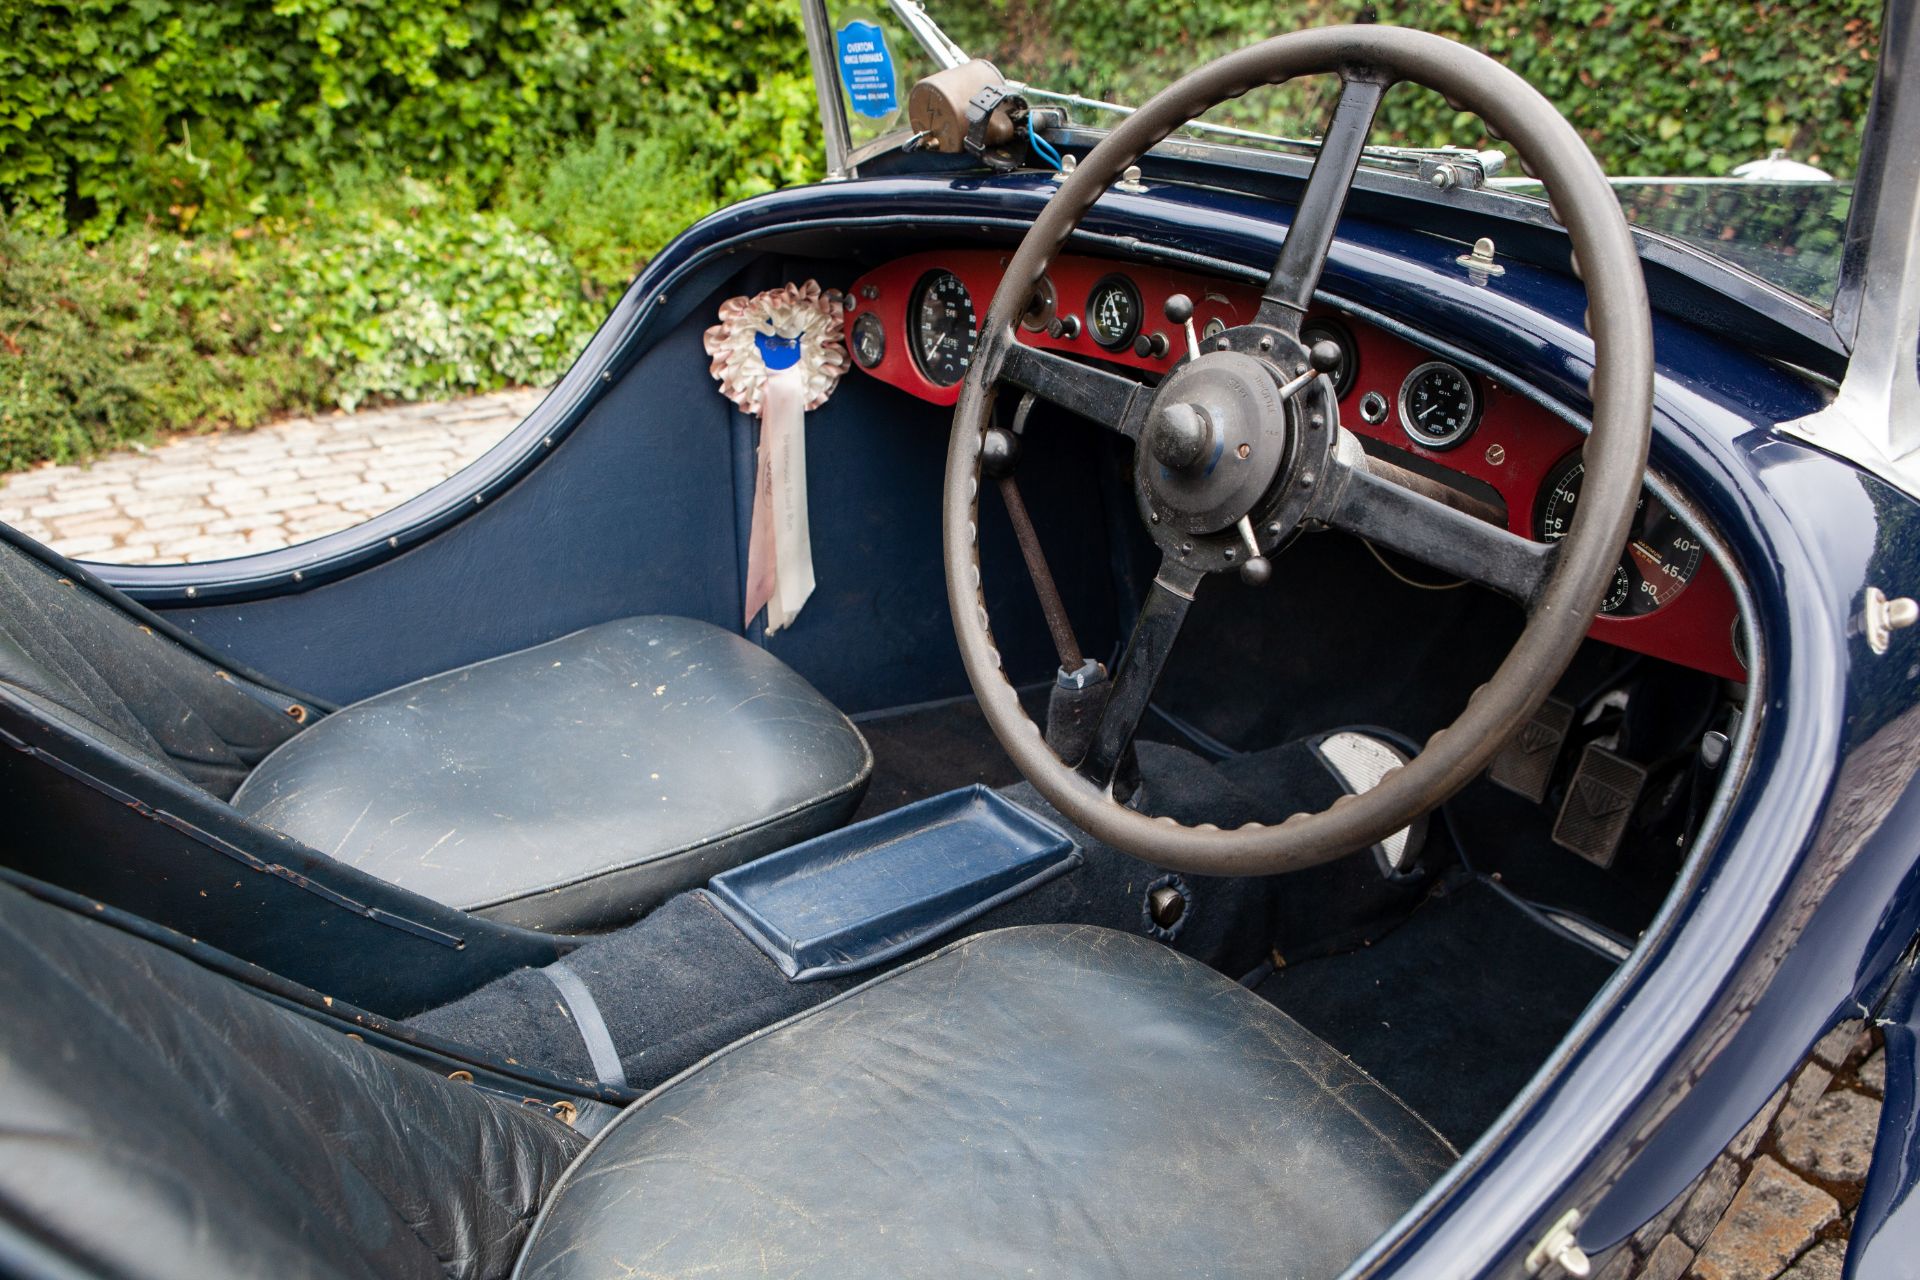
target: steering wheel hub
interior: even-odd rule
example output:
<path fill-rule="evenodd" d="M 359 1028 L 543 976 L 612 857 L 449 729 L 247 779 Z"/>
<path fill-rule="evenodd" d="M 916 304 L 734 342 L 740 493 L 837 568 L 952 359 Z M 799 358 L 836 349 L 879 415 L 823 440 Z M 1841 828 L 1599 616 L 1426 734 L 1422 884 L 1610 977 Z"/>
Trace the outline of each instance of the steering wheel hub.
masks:
<path fill-rule="evenodd" d="M 1267 365 L 1249 355 L 1226 351 L 1209 354 L 1178 368 L 1158 389 L 1136 457 L 1138 491 L 1151 525 L 1178 534 L 1209 534 L 1226 530 L 1255 509 L 1289 461 L 1292 436 L 1288 408 Z"/>

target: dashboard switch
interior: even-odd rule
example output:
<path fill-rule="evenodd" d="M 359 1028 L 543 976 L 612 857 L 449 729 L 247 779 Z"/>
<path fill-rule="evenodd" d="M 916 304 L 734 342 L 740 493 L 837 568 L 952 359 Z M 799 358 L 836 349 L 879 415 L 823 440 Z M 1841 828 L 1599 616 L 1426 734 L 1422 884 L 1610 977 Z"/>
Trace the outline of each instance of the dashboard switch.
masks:
<path fill-rule="evenodd" d="M 1071 340 L 1077 338 L 1081 331 L 1081 323 L 1077 316 L 1069 315 L 1060 315 L 1055 318 L 1048 327 L 1048 332 L 1053 338 L 1061 340 Z"/>
<path fill-rule="evenodd" d="M 1132 346 L 1137 357 L 1157 360 L 1165 358 L 1171 347 L 1166 334 L 1157 332 L 1150 334 L 1143 333 L 1136 338 Z"/>

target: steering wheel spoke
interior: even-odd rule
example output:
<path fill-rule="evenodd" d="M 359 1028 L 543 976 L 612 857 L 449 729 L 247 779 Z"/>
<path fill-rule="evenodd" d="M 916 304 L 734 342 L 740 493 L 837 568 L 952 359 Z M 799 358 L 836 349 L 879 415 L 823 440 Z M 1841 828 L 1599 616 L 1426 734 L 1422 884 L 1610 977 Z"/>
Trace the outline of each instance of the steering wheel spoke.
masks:
<path fill-rule="evenodd" d="M 1011 341 L 1006 344 L 998 378 L 1133 440 L 1138 438 L 1151 392 L 1131 379 L 1072 361 L 1064 357 Z"/>
<path fill-rule="evenodd" d="M 1116 672 L 1111 693 L 1079 772 L 1099 787 L 1110 788 L 1148 705 L 1204 574 L 1170 559 L 1163 561 L 1142 608 Z"/>
<path fill-rule="evenodd" d="M 1541 593 L 1555 561 L 1556 544 L 1542 544 L 1523 538 L 1493 523 L 1400 484 L 1370 466 L 1364 454 L 1356 460 L 1338 462 L 1329 488 L 1334 497 L 1324 517 L 1326 523 L 1439 570 L 1485 585 L 1531 609 Z"/>
<path fill-rule="evenodd" d="M 1377 72 L 1356 72 L 1342 76 L 1342 89 L 1275 266 L 1264 289 L 1255 323 L 1298 337 L 1302 321 L 1320 279 L 1348 193 L 1364 151 L 1375 114 L 1392 78 Z"/>

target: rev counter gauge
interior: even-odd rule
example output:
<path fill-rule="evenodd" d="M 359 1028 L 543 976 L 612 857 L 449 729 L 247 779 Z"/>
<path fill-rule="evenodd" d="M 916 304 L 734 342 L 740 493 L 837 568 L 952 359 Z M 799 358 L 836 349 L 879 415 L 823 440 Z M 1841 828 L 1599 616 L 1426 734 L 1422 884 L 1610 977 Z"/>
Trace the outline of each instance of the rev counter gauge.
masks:
<path fill-rule="evenodd" d="M 1432 450 L 1450 449 L 1461 443 L 1477 424 L 1480 406 L 1474 383 L 1465 372 L 1443 361 L 1433 361 L 1418 366 L 1408 374 L 1400 389 L 1398 403 L 1401 424 L 1408 437 L 1416 443 Z"/>
<path fill-rule="evenodd" d="M 1599 611 L 1605 617 L 1626 618 L 1645 616 L 1673 601 L 1689 583 L 1699 566 L 1704 544 L 1660 498 L 1643 488 L 1629 531 L 1627 547 L 1603 598 Z M 1584 464 L 1578 452 L 1559 462 L 1545 480 L 1536 526 L 1539 537 L 1551 543 L 1569 534 L 1584 479 Z"/>
<path fill-rule="evenodd" d="M 950 271 L 938 270 L 925 275 L 915 286 L 908 308 L 909 345 L 917 365 L 930 382 L 942 387 L 955 385 L 964 380 L 977 343 L 976 320 L 972 299 L 964 283 Z"/>
<path fill-rule="evenodd" d="M 1129 346 L 1139 331 L 1143 311 L 1140 293 L 1130 278 L 1120 274 L 1111 274 L 1097 282 L 1088 297 L 1086 315 L 1089 334 L 1101 348 L 1118 351 Z"/>

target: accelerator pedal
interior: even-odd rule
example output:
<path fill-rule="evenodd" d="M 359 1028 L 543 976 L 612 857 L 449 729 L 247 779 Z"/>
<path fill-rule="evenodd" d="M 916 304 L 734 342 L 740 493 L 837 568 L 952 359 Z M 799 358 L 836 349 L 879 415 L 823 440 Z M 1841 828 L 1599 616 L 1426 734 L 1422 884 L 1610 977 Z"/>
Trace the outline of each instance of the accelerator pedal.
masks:
<path fill-rule="evenodd" d="M 1647 776 L 1646 768 L 1593 742 L 1585 748 L 1554 827 L 1553 842 L 1604 868 L 1611 867 L 1636 806 Z"/>
<path fill-rule="evenodd" d="M 1495 758 L 1488 771 L 1489 778 L 1496 784 L 1537 804 L 1544 800 L 1575 712 L 1571 704 L 1550 697 Z"/>

